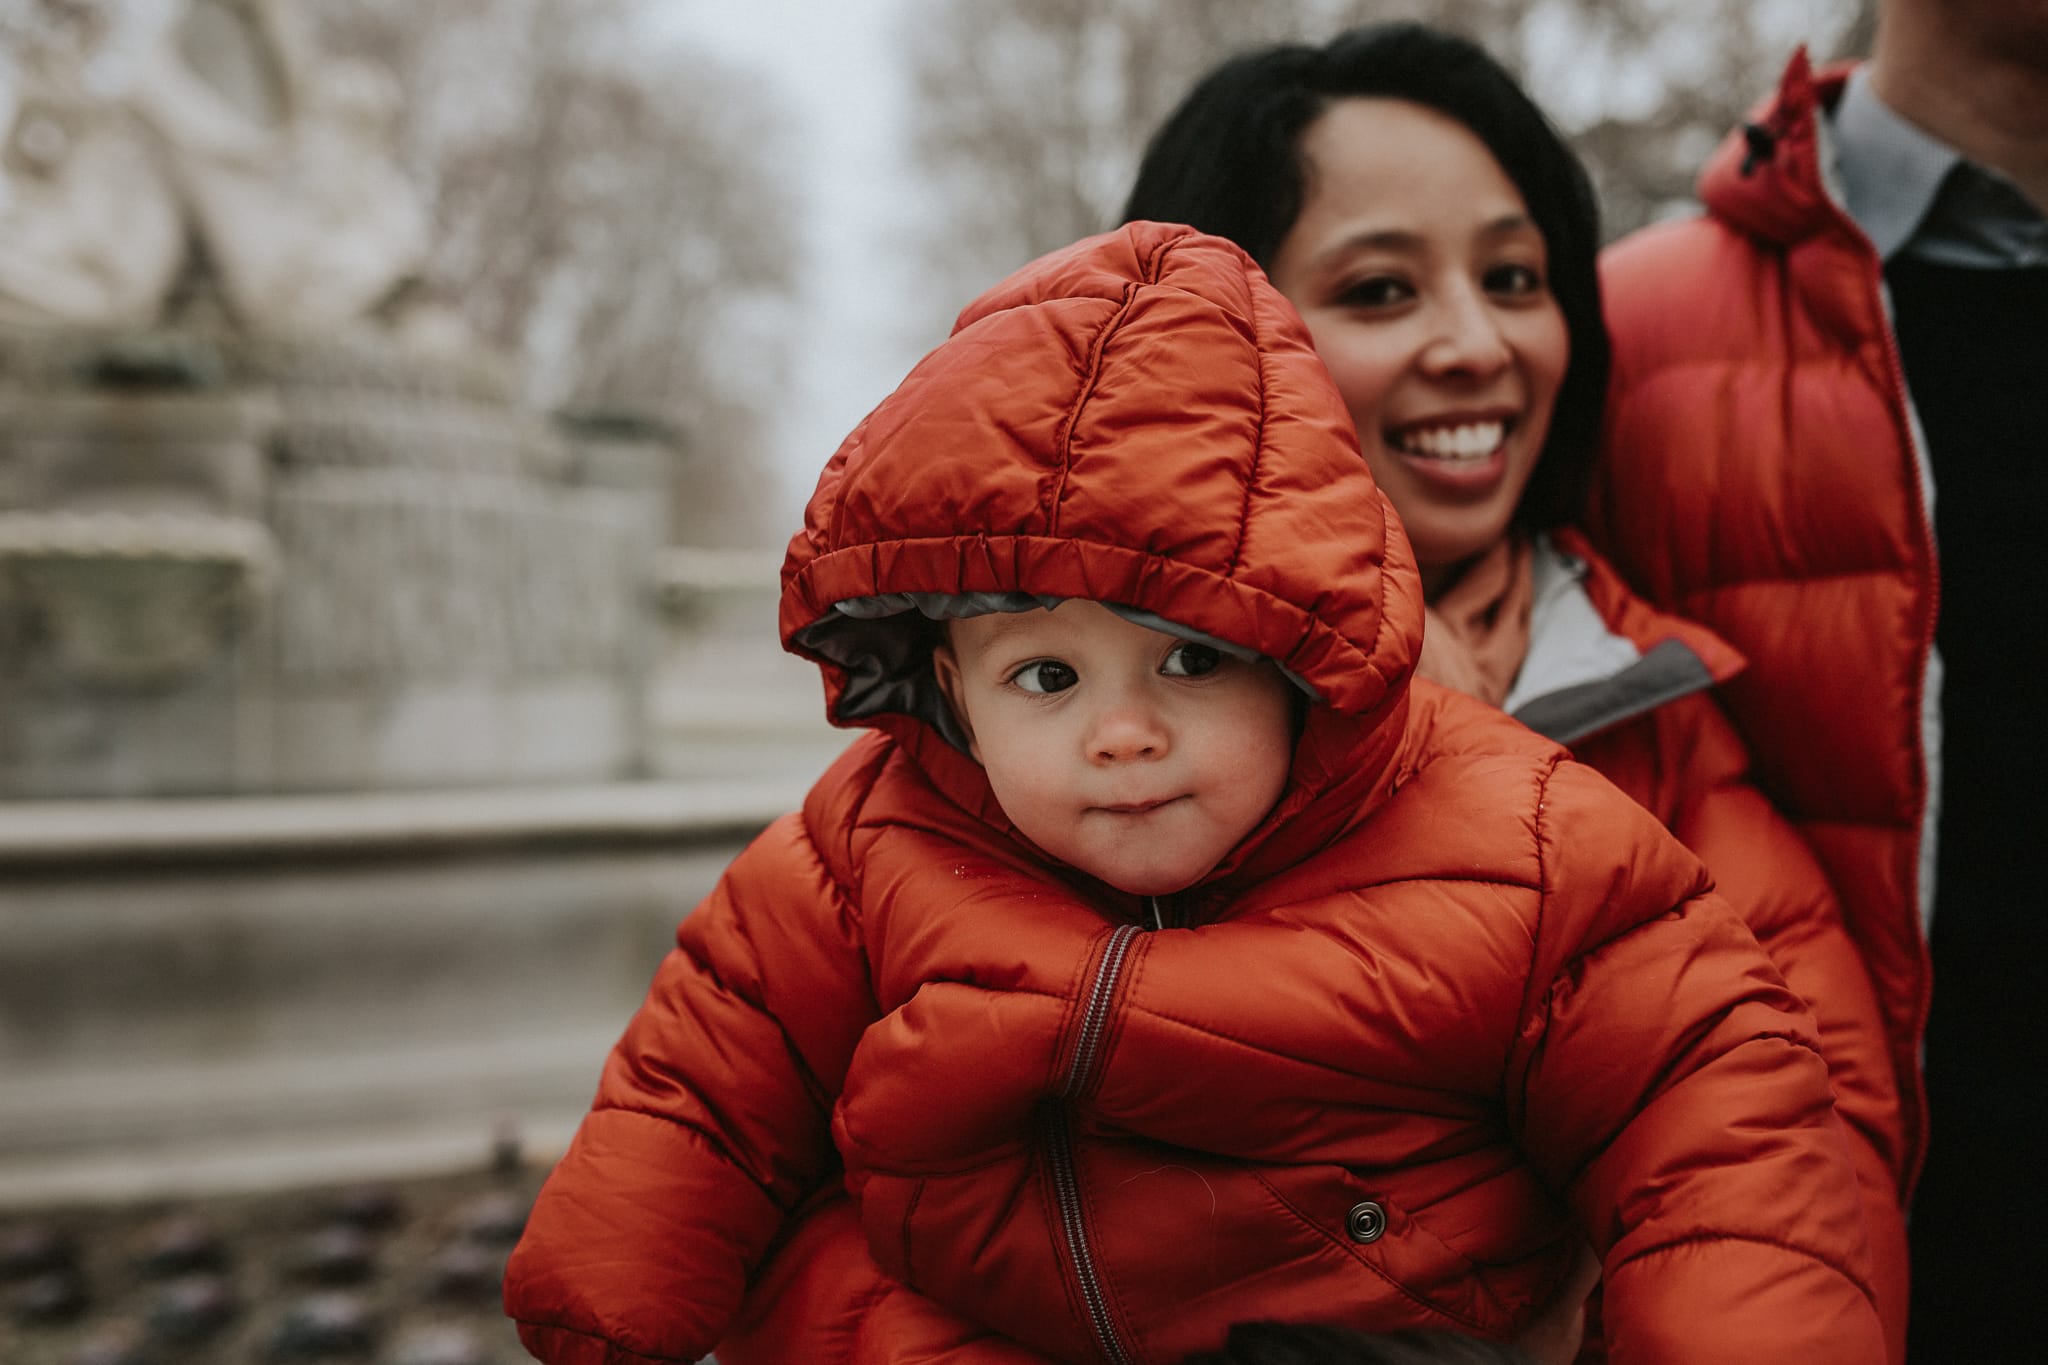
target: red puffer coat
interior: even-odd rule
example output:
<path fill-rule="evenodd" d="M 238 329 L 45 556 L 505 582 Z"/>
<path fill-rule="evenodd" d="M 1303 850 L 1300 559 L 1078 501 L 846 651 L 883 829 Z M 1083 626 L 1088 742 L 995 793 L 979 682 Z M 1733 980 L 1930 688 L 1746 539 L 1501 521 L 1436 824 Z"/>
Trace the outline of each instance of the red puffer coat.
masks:
<path fill-rule="evenodd" d="M 1594 767 L 1652 813 L 1716 871 L 1717 891 L 1741 914 L 1787 981 L 1815 1009 L 1839 1112 L 1847 1124 L 1871 1250 L 1876 1301 L 1894 1360 L 1901 1357 L 1907 1296 L 1905 1221 L 1899 1200 L 1902 1136 L 1882 1013 L 1825 877 L 1804 841 L 1748 779 L 1748 753 L 1709 690 L 1740 673 L 1742 657 L 1703 627 L 1657 610 L 1635 595 L 1578 532 L 1559 531 L 1551 539 L 1566 558 L 1584 567 L 1578 581 L 1599 625 L 1641 651 L 1638 663 L 1599 681 L 1537 696 L 1520 716 L 1529 723 L 1561 722 L 1576 757 Z M 945 1358 L 962 1365 L 990 1365 L 1026 1357 L 884 1276 L 867 1255 L 858 1224 L 836 1200 L 812 1213 L 753 1288 L 740 1327 L 719 1353 L 726 1365 L 804 1358 L 864 1358 L 851 1344 L 867 1335 L 897 1344 L 915 1343 L 908 1359 Z M 1604 1350 L 1591 1345 L 1581 1359 L 1604 1358 Z"/>
<path fill-rule="evenodd" d="M 1807 844 L 1750 780 L 1748 751 L 1711 693 L 1701 689 L 1570 741 L 1573 752 L 1649 810 L 1713 871 L 1717 891 L 1741 914 L 1787 981 L 1814 1009 L 1839 1111 L 1847 1126 L 1865 1211 L 1874 1286 L 1891 1359 L 1903 1359 L 1908 1286 L 1906 1227 L 1900 1196 L 1906 1147 L 1883 1014 L 1867 970 L 1843 923 L 1835 896 Z M 1584 590 L 1606 627 L 1647 652 L 1677 640 L 1704 662 L 1703 678 L 1723 685 L 1741 672 L 1742 659 L 1696 624 L 1659 612 L 1636 596 L 1582 537 L 1568 530 L 1553 537 L 1562 550 L 1585 565 Z"/>
<path fill-rule="evenodd" d="M 541 1195 L 507 1273 L 506 1304 L 536 1355 L 571 1364 L 694 1360 L 733 1326 L 750 1278 L 805 1204 L 840 1179 L 874 1261 L 895 1281 L 1037 1354 L 1071 1361 L 1170 1362 L 1217 1344 L 1231 1321 L 1270 1316 L 1508 1336 L 1551 1296 L 1583 1234 L 1605 1263 L 1608 1338 L 1623 1361 L 1871 1361 L 1881 1355 L 1852 1173 L 1811 1021 L 1693 859 L 1613 786 L 1488 708 L 1408 679 L 1421 621 L 1418 578 L 1297 318 L 1237 249 L 1177 228 L 1138 224 L 1040 261 L 984 298 L 834 457 L 784 567 L 783 637 L 823 663 L 830 714 L 873 724 L 793 814 L 769 828 L 690 919 L 605 1070 L 594 1109 Z M 928 668 L 914 629 L 871 630 L 877 603 L 1013 591 L 1116 602 L 1267 655 L 1312 690 L 1289 783 L 1273 813 L 1147 932 L 1135 902 L 1050 862 L 1009 827 L 976 763 L 910 713 Z M 785 1360 L 932 1358 L 920 1315 L 890 1311 L 843 1341 L 780 1342 Z"/>
<path fill-rule="evenodd" d="M 1877 253 L 1829 195 L 1821 178 L 1818 109 L 1838 97 L 1846 69 L 1814 78 L 1802 53 L 1791 62 L 1775 99 L 1715 154 L 1699 183 L 1707 217 L 1639 231 L 1603 255 L 1603 286 L 1614 356 L 1606 449 L 1589 530 L 1632 582 L 1657 602 L 1712 627 L 1749 658 L 1750 668 L 1724 690 L 1730 712 L 1754 754 L 1760 780 L 1812 844 L 1840 895 L 1845 920 L 1879 991 L 1901 1103 L 1901 1197 L 1917 1171 L 1926 1131 L 1918 1059 L 1930 990 L 1920 910 L 1929 785 L 1922 712 L 1935 620 L 1936 560 L 1897 350 L 1890 333 Z"/>

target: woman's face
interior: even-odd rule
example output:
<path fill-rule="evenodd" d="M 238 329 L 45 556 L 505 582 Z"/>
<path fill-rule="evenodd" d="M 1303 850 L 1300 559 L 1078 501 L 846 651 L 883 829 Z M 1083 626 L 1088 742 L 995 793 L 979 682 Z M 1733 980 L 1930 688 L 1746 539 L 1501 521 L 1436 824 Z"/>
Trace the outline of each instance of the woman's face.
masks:
<path fill-rule="evenodd" d="M 1544 444 L 1570 352 L 1566 320 L 1549 289 L 1546 244 L 1515 186 L 1476 135 L 1443 113 L 1400 99 L 1348 98 L 1333 104 L 1302 135 L 1306 177 L 1303 209 L 1275 256 L 1270 278 L 1298 309 L 1351 412 L 1366 461 L 1404 523 L 1430 593 L 1503 536 Z"/>

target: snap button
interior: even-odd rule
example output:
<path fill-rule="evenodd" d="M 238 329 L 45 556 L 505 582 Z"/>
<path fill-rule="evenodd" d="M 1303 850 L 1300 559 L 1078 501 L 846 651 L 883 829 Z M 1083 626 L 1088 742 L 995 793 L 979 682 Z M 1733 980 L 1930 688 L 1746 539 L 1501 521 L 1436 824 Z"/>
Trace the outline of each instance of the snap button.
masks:
<path fill-rule="evenodd" d="M 1362 1244 L 1375 1242 L 1385 1233 L 1387 1225 L 1385 1211 L 1381 1205 L 1373 1201 L 1363 1201 L 1354 1206 L 1347 1215 L 1346 1226 L 1348 1235 L 1355 1241 Z"/>

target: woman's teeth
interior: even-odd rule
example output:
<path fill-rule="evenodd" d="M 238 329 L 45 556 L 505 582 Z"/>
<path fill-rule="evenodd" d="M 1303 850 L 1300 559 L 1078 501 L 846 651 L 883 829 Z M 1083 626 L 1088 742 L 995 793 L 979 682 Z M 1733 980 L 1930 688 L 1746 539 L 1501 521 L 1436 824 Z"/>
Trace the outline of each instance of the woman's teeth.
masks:
<path fill-rule="evenodd" d="M 1505 433 L 1505 422 L 1488 421 L 1447 427 L 1414 428 L 1394 434 L 1392 443 L 1404 453 L 1434 460 L 1476 462 L 1492 455 L 1502 443 Z"/>

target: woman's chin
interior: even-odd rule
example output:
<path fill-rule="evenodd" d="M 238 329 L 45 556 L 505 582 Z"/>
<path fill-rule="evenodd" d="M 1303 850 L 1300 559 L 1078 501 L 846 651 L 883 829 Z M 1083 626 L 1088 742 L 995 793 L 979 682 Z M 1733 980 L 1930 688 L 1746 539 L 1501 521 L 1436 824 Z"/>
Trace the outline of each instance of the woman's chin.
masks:
<path fill-rule="evenodd" d="M 1439 584 L 1455 578 L 1459 571 L 1491 550 L 1508 536 L 1512 508 L 1507 515 L 1487 519 L 1478 526 L 1438 527 L 1419 521 L 1409 532 L 1411 543 L 1428 595 L 1432 584 Z"/>

